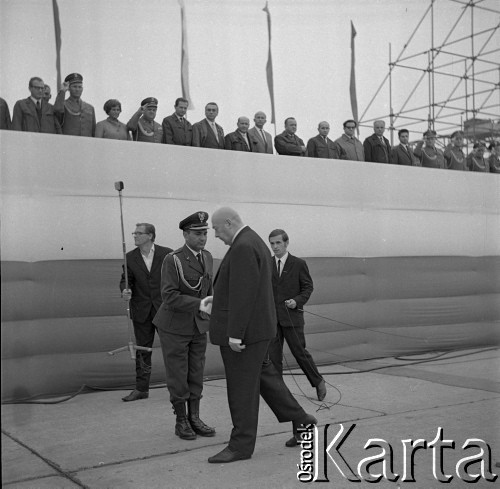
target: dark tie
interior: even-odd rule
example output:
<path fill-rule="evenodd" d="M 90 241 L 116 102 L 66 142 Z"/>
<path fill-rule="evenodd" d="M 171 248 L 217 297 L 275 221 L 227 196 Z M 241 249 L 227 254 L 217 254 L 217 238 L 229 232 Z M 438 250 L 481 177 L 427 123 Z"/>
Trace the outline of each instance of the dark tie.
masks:
<path fill-rule="evenodd" d="M 278 262 L 278 266 L 277 268 L 278 272 L 278 276 L 282 275 L 281 274 L 281 261 L 279 258 Z"/>
<path fill-rule="evenodd" d="M 39 99 L 36 103 L 36 107 L 37 115 L 39 122 L 40 124 L 41 122 L 42 113 L 41 108 L 41 103 Z"/>
<path fill-rule="evenodd" d="M 201 252 L 197 254 L 197 259 L 199 263 L 203 270 L 204 270 L 204 268 L 202 256 Z"/>

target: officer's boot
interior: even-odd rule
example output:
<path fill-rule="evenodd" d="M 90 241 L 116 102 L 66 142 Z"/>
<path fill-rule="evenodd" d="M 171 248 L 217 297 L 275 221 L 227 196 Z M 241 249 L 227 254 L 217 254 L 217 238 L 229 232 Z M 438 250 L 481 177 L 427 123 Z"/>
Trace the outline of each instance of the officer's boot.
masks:
<path fill-rule="evenodd" d="M 186 406 L 185 402 L 173 404 L 174 411 L 176 416 L 175 434 L 182 439 L 188 440 L 192 440 L 196 439 L 196 434 L 193 430 L 187 417 L 186 412 Z"/>
<path fill-rule="evenodd" d="M 199 417 L 199 413 L 200 399 L 191 399 L 188 401 L 189 417 L 189 421 L 194 432 L 200 436 L 211 437 L 215 435 L 215 429 L 206 425 Z"/>

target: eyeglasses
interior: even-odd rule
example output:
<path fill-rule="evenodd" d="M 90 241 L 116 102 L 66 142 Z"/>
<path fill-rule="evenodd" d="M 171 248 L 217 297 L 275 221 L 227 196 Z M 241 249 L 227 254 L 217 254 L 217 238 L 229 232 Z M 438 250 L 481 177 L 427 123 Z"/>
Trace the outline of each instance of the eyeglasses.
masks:
<path fill-rule="evenodd" d="M 346 129 L 354 129 L 357 127 L 355 126 L 345 126 Z"/>
<path fill-rule="evenodd" d="M 150 233 L 140 232 L 132 232 L 134 233 L 130 233 L 134 236 L 138 236 L 147 234 L 151 234 Z"/>

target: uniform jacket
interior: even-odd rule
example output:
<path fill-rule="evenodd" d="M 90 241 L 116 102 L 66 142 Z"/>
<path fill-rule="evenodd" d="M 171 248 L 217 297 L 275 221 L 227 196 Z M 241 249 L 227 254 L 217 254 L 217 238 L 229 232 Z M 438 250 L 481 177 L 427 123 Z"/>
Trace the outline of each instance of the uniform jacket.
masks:
<path fill-rule="evenodd" d="M 390 163 L 393 164 L 403 165 L 410 166 L 421 166 L 419 160 L 415 156 L 412 149 L 408 145 L 409 153 L 408 153 L 403 146 L 404 145 L 399 144 L 398 146 L 392 148 L 391 153 Z"/>
<path fill-rule="evenodd" d="M 272 137 L 267 131 L 263 131 L 266 139 L 265 143 L 260 132 L 254 127 L 248 130 L 248 134 L 252 145 L 252 152 L 265 153 L 269 154 L 273 154 L 273 150 Z M 267 148 L 265 147 L 267 142 Z"/>
<path fill-rule="evenodd" d="M 223 259 L 220 265 L 214 281 L 214 295 L 210 325 L 210 339 L 213 344 L 227 346 L 229 337 L 242 339 L 244 344 L 249 344 L 274 338 L 276 334 L 276 315 L 272 287 L 272 260 L 266 245 L 256 232 L 245 226 L 236 237 Z"/>
<path fill-rule="evenodd" d="M 235 131 L 230 133 L 225 136 L 225 150 L 241 151 L 245 151 L 247 152 L 252 151 L 251 144 L 252 144 L 249 136 L 247 135 L 249 143 L 248 146 L 244 138 L 239 131 Z"/>
<path fill-rule="evenodd" d="M 201 266 L 196 258 L 186 245 L 168 254 L 163 261 L 161 276 L 161 291 L 162 303 L 153 321 L 159 330 L 181 335 L 192 335 L 194 324 L 200 333 L 204 333 L 208 330 L 209 324 L 208 315 L 199 312 L 200 301 L 208 295 L 212 295 L 213 263 L 212 255 L 207 250 L 202 250 L 204 267 Z M 189 287 L 196 287 L 199 283 L 200 287 L 195 290 Z"/>
<path fill-rule="evenodd" d="M 216 149 L 224 149 L 225 147 L 224 132 L 221 126 L 215 123 L 219 139 L 218 142 L 216 138 L 213 130 L 208 123 L 206 119 L 204 119 L 192 125 L 193 132 L 192 146 L 201 147 L 211 148 Z"/>
<path fill-rule="evenodd" d="M 17 101 L 14 107 L 11 128 L 14 130 L 21 131 L 60 134 L 61 132 L 61 127 L 55 115 L 53 106 L 45 101 L 41 101 L 41 120 L 39 121 L 35 104 L 29 96 L 28 98 Z"/>
<path fill-rule="evenodd" d="M 275 137 L 275 147 L 277 152 L 281 155 L 302 156 L 303 154 L 300 146 L 305 146 L 303 140 L 293 134 L 290 134 L 285 131 Z"/>
<path fill-rule="evenodd" d="M 333 142 L 339 144 L 345 152 L 348 160 L 355 161 L 365 161 L 365 157 L 363 144 L 356 138 L 351 139 L 347 135 L 343 134 L 343 135 Z"/>
<path fill-rule="evenodd" d="M 365 157 L 365 161 L 369 162 L 384 163 L 390 163 L 390 158 L 391 147 L 387 138 L 383 137 L 385 144 L 385 149 L 378 136 L 374 134 L 365 139 L 363 144 Z"/>
<path fill-rule="evenodd" d="M 337 159 L 347 159 L 347 155 L 342 147 L 328 138 L 326 143 L 322 136 L 318 135 L 308 140 L 307 146 L 307 156 L 316 158 Z"/>
<path fill-rule="evenodd" d="M 94 107 L 80 99 L 80 113 L 77 114 L 69 110 L 69 103 L 65 99 L 65 93 L 62 89 L 56 97 L 54 105 L 54 111 L 62 128 L 62 133 L 66 135 L 71 135 L 89 137 L 94 137 L 95 135 L 96 121 Z"/>
<path fill-rule="evenodd" d="M 294 256 L 289 253 L 282 271 L 281 276 L 278 275 L 277 267 L 273 265 L 273 271 L 272 280 L 274 299 L 278 321 L 279 324 L 284 327 L 304 326 L 304 313 L 300 311 L 309 299 L 313 291 L 313 282 L 308 269 L 307 263 L 303 260 Z M 287 308 L 283 301 L 290 299 L 295 300 L 297 307 L 294 309 Z M 273 263 L 276 263 L 274 256 Z"/>
<path fill-rule="evenodd" d="M 184 118 L 184 122 L 181 123 L 175 113 L 164 118 L 162 123 L 163 129 L 163 143 L 168 144 L 191 146 L 192 142 L 192 132 L 193 132 L 191 123 Z"/>
<path fill-rule="evenodd" d="M 161 278 L 161 266 L 165 256 L 173 250 L 171 248 L 160 246 L 155 244 L 155 250 L 150 273 L 148 270 L 138 247 L 127 253 L 127 263 L 129 287 L 132 291 L 132 297 L 130 303 L 131 316 L 134 321 L 145 322 L 150 314 L 151 309 L 153 309 L 153 315 L 158 309 L 162 301 L 160 292 Z M 123 272 L 120 284 L 120 290 L 125 290 L 125 277 Z"/>
<path fill-rule="evenodd" d="M 454 170 L 468 171 L 466 164 L 466 157 L 461 149 L 456 147 L 450 143 L 446 147 L 443 154 L 445 159 L 446 168 Z"/>

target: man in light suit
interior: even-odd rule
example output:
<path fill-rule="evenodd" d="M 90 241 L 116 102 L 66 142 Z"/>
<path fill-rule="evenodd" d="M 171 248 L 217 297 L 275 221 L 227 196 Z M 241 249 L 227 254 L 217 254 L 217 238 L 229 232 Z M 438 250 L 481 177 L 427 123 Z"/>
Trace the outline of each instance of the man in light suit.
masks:
<path fill-rule="evenodd" d="M 206 118 L 194 124 L 193 125 L 193 131 L 192 146 L 197 147 L 201 147 L 217 149 L 225 149 L 224 131 L 222 127 L 215 122 L 219 110 L 217 104 L 212 102 L 207 104 L 205 108 L 205 112 Z"/>
<path fill-rule="evenodd" d="M 220 265 L 214 283 L 214 297 L 205 301 L 206 306 L 211 300 L 210 339 L 213 344 L 219 345 L 225 369 L 228 400 L 233 426 L 228 446 L 208 459 L 209 463 L 227 463 L 251 458 L 256 442 L 260 393 L 280 422 L 293 421 L 298 425 L 310 425 L 318 422 L 313 416 L 306 413 L 287 388 L 282 378 L 268 358 L 269 341 L 276 336 L 276 316 L 271 282 L 272 264 L 266 244 L 255 232 L 243 223 L 237 212 L 230 208 L 217 209 L 212 218 L 212 226 L 217 237 L 230 247 Z"/>
<path fill-rule="evenodd" d="M 241 151 L 252 152 L 252 146 L 248 135 L 249 123 L 249 119 L 246 117 L 239 117 L 237 123 L 237 130 L 225 136 L 225 150 Z"/>
<path fill-rule="evenodd" d="M 306 156 L 306 147 L 302 139 L 297 136 L 296 137 L 297 125 L 295 118 L 290 117 L 285 120 L 285 131 L 275 137 L 275 148 L 279 155 L 302 156 Z"/>
<path fill-rule="evenodd" d="M 14 106 L 11 126 L 12 130 L 20 131 L 61 134 L 61 127 L 55 115 L 53 106 L 43 99 L 45 85 L 43 81 L 40 77 L 32 77 L 29 82 L 30 97 L 17 101 Z"/>
<path fill-rule="evenodd" d="M 152 321 L 161 303 L 160 285 L 161 275 L 161 267 L 164 257 L 173 249 L 155 244 L 156 231 L 154 225 L 147 223 L 138 223 L 133 234 L 136 248 L 127 253 L 127 268 L 129 289 L 125 289 L 125 275 L 123 271 L 120 283 L 123 299 L 130 302 L 130 312 L 133 323 L 137 345 L 149 348 L 153 347 L 155 328 Z M 136 388 L 128 395 L 121 399 L 126 402 L 149 398 L 149 384 L 151 372 L 151 361 L 152 353 L 145 351 L 137 351 L 136 358 Z"/>
<path fill-rule="evenodd" d="M 273 149 L 272 138 L 271 134 L 267 132 L 263 129 L 265 124 L 267 120 L 266 113 L 260 111 L 255 114 L 254 119 L 255 126 L 249 129 L 248 132 L 252 146 L 251 151 L 261 153 L 273 154 Z"/>
<path fill-rule="evenodd" d="M 308 141 L 307 146 L 307 157 L 333 159 L 347 159 L 346 154 L 342 147 L 328 138 L 330 127 L 328 122 L 324 121 L 319 123 L 318 128 L 319 134 Z"/>
<path fill-rule="evenodd" d="M 365 139 L 363 144 L 365 156 L 365 161 L 379 163 L 390 163 L 390 157 L 391 147 L 388 139 L 383 136 L 385 129 L 385 122 L 381 120 L 375 120 L 373 126 L 374 130 L 374 134 Z"/>
<path fill-rule="evenodd" d="M 188 216 L 179 223 L 185 242 L 184 246 L 167 255 L 162 263 L 161 284 L 162 303 L 153 321 L 158 329 L 166 371 L 167 386 L 176 417 L 175 434 L 182 439 L 189 440 L 196 439 L 197 435 L 211 437 L 215 435 L 215 429 L 208 426 L 200 419 L 199 415 L 203 386 L 203 377 L 209 320 L 209 316 L 200 310 L 201 300 L 212 293 L 213 259 L 211 254 L 204 249 L 207 242 L 208 216 L 206 212 L 201 211 Z"/>
<path fill-rule="evenodd" d="M 162 123 L 163 129 L 163 138 L 162 142 L 165 144 L 169 144 L 191 146 L 192 142 L 192 125 L 185 117 L 189 103 L 187 99 L 181 97 L 176 99 L 174 109 L 175 107 L 175 113 L 164 118 Z"/>
<path fill-rule="evenodd" d="M 413 151 L 409 145 L 409 131 L 406 129 L 402 129 L 398 131 L 398 136 L 400 143 L 398 146 L 392 148 L 390 158 L 391 165 L 392 164 L 411 166 L 421 166 L 419 160 L 414 156 Z"/>
<path fill-rule="evenodd" d="M 348 160 L 353 161 L 365 161 L 365 158 L 363 144 L 354 136 L 357 126 L 357 122 L 353 120 L 346 120 L 343 124 L 344 134 L 333 142 L 337 143 L 345 152 Z"/>

